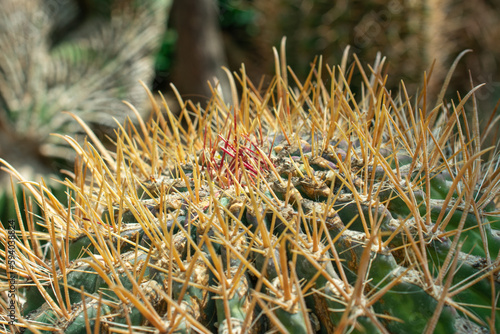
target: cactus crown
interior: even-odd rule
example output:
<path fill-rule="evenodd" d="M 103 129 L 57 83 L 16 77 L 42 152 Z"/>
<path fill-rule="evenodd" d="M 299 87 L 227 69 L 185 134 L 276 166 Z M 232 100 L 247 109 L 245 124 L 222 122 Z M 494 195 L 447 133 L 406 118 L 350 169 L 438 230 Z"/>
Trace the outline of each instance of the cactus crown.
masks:
<path fill-rule="evenodd" d="M 88 130 L 90 141 L 81 145 L 68 136 L 61 135 L 78 153 L 75 171 L 64 183 L 68 189 L 68 203 L 59 203 L 42 184 L 24 183 L 43 210 L 43 220 L 33 216 L 17 231 L 15 272 L 22 278 L 25 303 L 18 311 L 18 325 L 32 332 L 52 330 L 118 332 L 177 332 L 261 333 L 271 330 L 284 333 L 341 332 L 397 333 L 499 331 L 498 314 L 499 187 L 498 154 L 493 148 L 481 149 L 486 137 L 480 135 L 474 88 L 456 103 L 443 103 L 445 84 L 435 103 L 427 97 L 425 82 L 421 94 L 411 98 L 402 84 L 402 93 L 395 97 L 384 88 L 383 57 L 366 71 L 356 56 L 353 65 L 348 67 L 347 50 L 339 67 L 324 67 L 320 56 L 302 83 L 286 65 L 283 43 L 280 55 L 275 49 L 276 75 L 265 90 L 250 83 L 243 70 L 229 75 L 234 105 L 228 106 L 216 90 L 206 110 L 177 98 L 182 110 L 178 118 L 172 114 L 164 99 L 158 104 L 150 94 L 154 112 L 148 121 L 119 125 L 115 152 L 108 152 Z M 355 72 L 361 76 L 361 90 L 355 94 L 350 89 Z M 35 231 L 34 224 L 41 224 L 46 232 Z M 24 182 L 12 167 L 8 170 Z M 2 264 L 9 278 L 12 271 Z"/>

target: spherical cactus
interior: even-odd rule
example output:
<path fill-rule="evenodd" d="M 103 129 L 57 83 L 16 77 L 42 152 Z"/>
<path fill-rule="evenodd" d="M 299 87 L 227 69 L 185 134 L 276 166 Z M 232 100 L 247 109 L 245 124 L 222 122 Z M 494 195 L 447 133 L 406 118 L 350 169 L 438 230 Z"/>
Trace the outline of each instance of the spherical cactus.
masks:
<path fill-rule="evenodd" d="M 244 70 L 230 75 L 234 105 L 227 105 L 216 90 L 206 110 L 178 99 L 183 112 L 176 119 L 165 102 L 161 107 L 151 98 L 155 112 L 148 121 L 121 125 L 114 152 L 107 151 L 89 131 L 90 141 L 82 146 L 68 136 L 62 136 L 80 156 L 74 174 L 64 182 L 68 190 L 68 202 L 60 203 L 41 184 L 25 183 L 43 209 L 44 217 L 32 217 L 26 226 L 42 225 L 46 231 L 19 230 L 15 244 L 15 267 L 2 264 L 9 274 L 19 275 L 16 327 L 31 333 L 56 331 L 72 333 L 97 332 L 174 333 L 433 333 L 499 332 L 499 253 L 500 244 L 498 203 L 499 186 L 498 153 L 483 146 L 474 97 L 475 88 L 456 103 L 431 103 L 424 91 L 412 98 L 404 88 L 396 97 L 384 88 L 383 58 L 366 72 L 357 58 L 349 68 L 346 55 L 340 67 L 323 67 L 320 57 L 303 83 L 286 66 L 283 49 L 280 57 L 276 51 L 276 76 L 266 91 L 258 90 L 246 77 Z M 352 92 L 349 84 L 355 69 L 363 79 L 361 92 Z M 16 171 L 3 161 L 13 175 Z"/>

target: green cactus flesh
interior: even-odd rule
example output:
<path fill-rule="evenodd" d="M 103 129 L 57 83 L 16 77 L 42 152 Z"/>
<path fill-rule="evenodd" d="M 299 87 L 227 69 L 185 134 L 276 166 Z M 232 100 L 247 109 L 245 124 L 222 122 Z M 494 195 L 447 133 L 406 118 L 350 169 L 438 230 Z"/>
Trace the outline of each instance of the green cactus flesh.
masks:
<path fill-rule="evenodd" d="M 329 70 L 327 81 L 321 78 L 321 63 L 302 84 L 292 74 L 285 74 L 284 56 L 277 63 L 277 74 L 266 91 L 260 92 L 246 79 L 244 70 L 231 76 L 234 106 L 227 106 L 216 93 L 205 111 L 179 100 L 183 110 L 177 119 L 163 103 L 164 110 L 152 99 L 155 112 L 147 122 L 127 123 L 119 129 L 115 153 L 108 152 L 97 142 L 83 146 L 66 137 L 80 157 L 74 177 L 65 181 L 70 198 L 64 205 L 39 186 L 26 182 L 44 212 L 41 223 L 45 230 L 17 232 L 15 271 L 22 278 L 18 294 L 24 298 L 17 325 L 32 333 L 58 330 L 70 333 L 102 332 L 221 333 L 334 333 L 458 333 L 500 331 L 499 291 L 499 195 L 498 153 L 488 148 L 482 150 L 476 109 L 466 101 L 475 99 L 471 92 L 456 105 L 440 103 L 432 110 L 426 100 L 418 98 L 412 103 L 406 91 L 394 98 L 384 89 L 381 64 L 373 67 L 370 79 L 361 67 L 354 65 L 364 78 L 362 92 L 355 95 L 348 89 L 352 75 L 342 67 Z M 474 114 L 472 124 L 467 123 L 466 113 Z M 239 98 L 235 82 L 241 83 Z"/>

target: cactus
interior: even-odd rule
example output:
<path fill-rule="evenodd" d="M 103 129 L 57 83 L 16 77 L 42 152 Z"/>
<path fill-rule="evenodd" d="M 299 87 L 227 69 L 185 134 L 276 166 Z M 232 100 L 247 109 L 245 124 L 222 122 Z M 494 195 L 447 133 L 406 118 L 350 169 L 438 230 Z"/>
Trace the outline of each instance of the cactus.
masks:
<path fill-rule="evenodd" d="M 378 58 L 368 74 L 357 58 L 349 68 L 347 51 L 339 67 L 323 67 L 321 58 L 316 60 L 306 81 L 300 82 L 286 64 L 283 45 L 280 54 L 275 50 L 276 76 L 267 90 L 259 92 L 242 71 L 230 75 L 234 105 L 226 105 L 216 90 L 205 111 L 178 97 L 182 112 L 176 119 L 167 105 L 150 96 L 155 112 L 148 120 L 122 124 L 112 154 L 89 132 L 89 141 L 82 145 L 68 136 L 62 136 L 79 156 L 73 177 L 65 180 L 69 199 L 63 204 L 48 192 L 44 184 L 24 183 L 43 209 L 43 217 L 31 217 L 27 225 L 42 224 L 48 232 L 17 231 L 14 269 L 1 262 L 8 275 L 19 275 L 16 327 L 30 333 L 57 331 L 71 332 L 250 333 L 278 332 L 283 333 L 479 333 L 500 331 L 498 301 L 500 260 L 498 151 L 482 146 L 474 94 L 479 85 L 455 103 L 430 105 L 425 88 L 420 96 L 410 97 L 403 84 L 401 93 L 393 97 L 384 85 L 384 59 Z M 354 69 L 363 77 L 361 92 L 350 91 Z M 1 160 L 13 176 L 26 181 L 7 161 Z M 465 113 L 473 114 L 470 124 Z"/>

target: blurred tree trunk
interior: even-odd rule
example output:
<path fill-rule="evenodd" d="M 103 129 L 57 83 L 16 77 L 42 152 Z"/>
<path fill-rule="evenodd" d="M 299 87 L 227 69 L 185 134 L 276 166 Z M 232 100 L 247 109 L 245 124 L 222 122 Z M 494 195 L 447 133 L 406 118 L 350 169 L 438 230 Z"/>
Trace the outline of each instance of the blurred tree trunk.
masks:
<path fill-rule="evenodd" d="M 170 18 L 172 26 L 178 34 L 172 81 L 183 97 L 204 105 L 212 95 L 209 88 L 207 81 L 214 82 L 214 78 L 220 80 L 224 97 L 227 103 L 230 97 L 226 76 L 221 67 L 226 65 L 226 60 L 222 38 L 219 25 L 217 0 L 174 0 Z"/>

